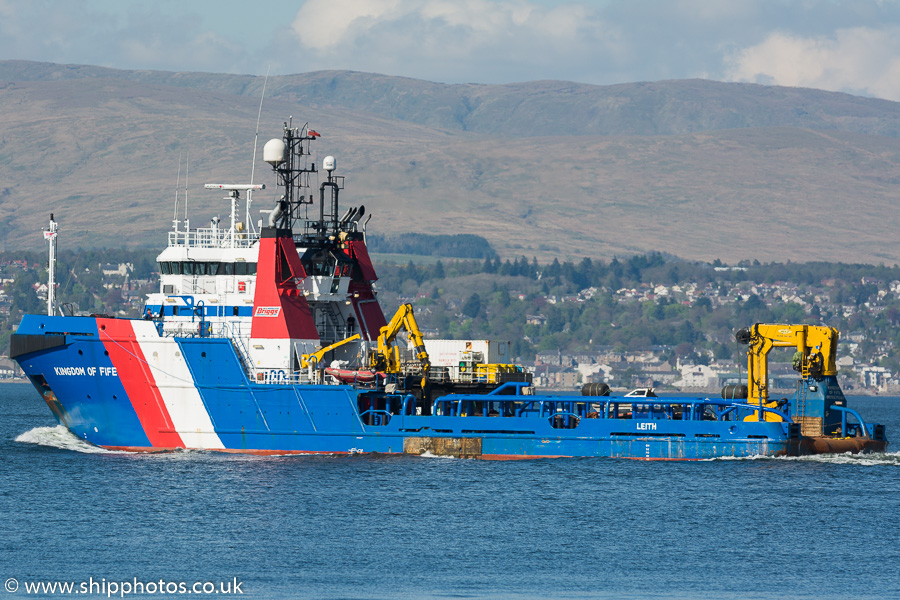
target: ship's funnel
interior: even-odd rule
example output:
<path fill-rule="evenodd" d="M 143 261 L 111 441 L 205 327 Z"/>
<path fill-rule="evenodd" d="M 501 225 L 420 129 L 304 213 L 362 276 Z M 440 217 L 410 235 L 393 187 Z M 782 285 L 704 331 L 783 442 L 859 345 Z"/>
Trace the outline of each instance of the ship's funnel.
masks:
<path fill-rule="evenodd" d="M 347 211 L 340 220 L 340 224 L 343 225 L 347 223 L 353 215 L 354 214 L 356 209 L 352 207 L 351 208 L 347 210 Z"/>
<path fill-rule="evenodd" d="M 364 216 L 365 212 L 365 207 L 364 205 L 360 205 L 358 209 L 357 208 L 356 213 L 351 219 L 353 222 L 357 222 Z"/>

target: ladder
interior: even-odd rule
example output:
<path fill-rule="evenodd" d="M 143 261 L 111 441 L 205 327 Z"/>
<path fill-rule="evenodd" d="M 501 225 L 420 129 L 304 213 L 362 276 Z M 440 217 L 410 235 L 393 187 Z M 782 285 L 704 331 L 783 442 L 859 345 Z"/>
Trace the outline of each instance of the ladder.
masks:
<path fill-rule="evenodd" d="M 804 356 L 801 363 L 801 377 L 797 383 L 797 391 L 796 395 L 797 401 L 796 413 L 795 416 L 802 418 L 806 416 L 806 405 L 808 384 L 807 384 L 810 377 L 810 363 L 806 356 Z"/>

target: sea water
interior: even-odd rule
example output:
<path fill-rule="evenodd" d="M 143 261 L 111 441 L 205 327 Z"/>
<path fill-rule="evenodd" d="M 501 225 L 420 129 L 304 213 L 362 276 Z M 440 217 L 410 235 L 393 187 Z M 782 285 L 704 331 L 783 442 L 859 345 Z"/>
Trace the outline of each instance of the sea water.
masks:
<path fill-rule="evenodd" d="M 261 598 L 707 598 L 900 598 L 900 398 L 852 398 L 850 404 L 867 419 L 886 424 L 888 438 L 898 440 L 885 454 L 676 462 L 650 462 L 610 459 L 551 459 L 501 462 L 413 457 L 262 457 L 192 451 L 153 455 L 110 452 L 83 443 L 56 424 L 49 410 L 29 384 L 0 385 L 0 574 L 6 598 L 38 596 L 141 597 L 207 595 Z M 51 591 L 50 584 L 72 584 L 72 592 Z"/>

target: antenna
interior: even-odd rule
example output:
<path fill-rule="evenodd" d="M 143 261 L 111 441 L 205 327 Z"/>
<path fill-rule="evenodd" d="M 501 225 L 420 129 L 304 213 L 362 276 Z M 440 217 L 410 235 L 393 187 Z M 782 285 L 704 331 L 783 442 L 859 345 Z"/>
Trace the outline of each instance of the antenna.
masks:
<path fill-rule="evenodd" d="M 47 312 L 48 316 L 54 316 L 55 310 L 55 273 L 57 233 L 58 227 L 52 213 L 50 214 L 49 229 L 43 231 L 43 238 L 49 242 L 48 284 L 47 303 Z"/>
<path fill-rule="evenodd" d="M 189 232 L 188 205 L 188 190 L 189 168 L 189 150 L 187 150 L 185 154 L 186 154 L 185 164 L 186 166 L 186 173 L 184 195 L 184 217 L 186 235 Z"/>
<path fill-rule="evenodd" d="M 283 139 L 270 139 L 263 148 L 264 161 L 271 165 L 285 192 L 278 201 L 275 209 L 270 215 L 270 225 L 290 229 L 300 217 L 301 207 L 305 204 L 313 202 L 311 193 L 307 202 L 306 195 L 296 193 L 308 189 L 310 174 L 317 173 L 316 164 L 307 162 L 310 154 L 310 143 L 321 135 L 308 128 L 308 123 L 299 128 L 292 127 L 292 116 L 284 124 Z M 324 217 L 320 216 L 315 227 L 319 233 L 324 238 Z"/>
<path fill-rule="evenodd" d="M 236 243 L 236 232 L 237 234 L 236 224 L 237 204 L 240 195 L 240 191 L 247 191 L 248 195 L 254 190 L 261 190 L 266 188 L 264 184 L 255 185 L 251 184 L 205 184 L 205 189 L 219 189 L 227 191 L 228 195 L 224 197 L 231 202 L 231 218 L 229 234 L 230 242 L 230 247 L 234 248 Z"/>
<path fill-rule="evenodd" d="M 177 233 L 177 225 L 178 223 L 177 214 L 178 196 L 180 181 L 181 164 L 182 160 L 183 150 L 180 150 L 179 155 L 178 169 L 177 172 L 175 194 L 175 202 L 173 218 L 173 228 Z"/>
<path fill-rule="evenodd" d="M 254 148 L 251 167 L 250 185 L 253 185 L 255 170 L 257 148 L 258 146 L 259 129 L 263 102 L 270 68 L 270 64 L 267 68 L 267 72 L 264 80 L 264 84 L 261 96 L 256 127 L 256 131 L 254 141 Z M 246 212 L 246 219 L 247 227 L 252 230 L 252 225 L 250 221 L 250 212 L 252 201 L 252 187 L 247 191 Z"/>

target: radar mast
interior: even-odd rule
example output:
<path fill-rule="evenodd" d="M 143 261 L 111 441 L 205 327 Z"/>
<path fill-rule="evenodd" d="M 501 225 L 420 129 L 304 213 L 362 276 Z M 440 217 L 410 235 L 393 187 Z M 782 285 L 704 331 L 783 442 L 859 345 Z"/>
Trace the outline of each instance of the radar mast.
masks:
<path fill-rule="evenodd" d="M 269 219 L 269 225 L 283 229 L 292 229 L 301 216 L 301 206 L 313 203 L 313 197 L 305 192 L 310 187 L 309 182 L 310 174 L 317 172 L 315 163 L 310 161 L 310 142 L 321 136 L 316 131 L 310 130 L 307 124 L 299 128 L 292 127 L 292 119 L 284 123 L 283 139 L 272 139 L 266 143 L 263 150 L 264 160 L 272 166 L 279 180 L 283 193 Z"/>
<path fill-rule="evenodd" d="M 49 242 L 48 284 L 47 301 L 47 316 L 54 316 L 56 299 L 55 296 L 55 274 L 56 248 L 58 233 L 58 226 L 52 213 L 50 214 L 49 229 L 43 230 L 43 238 Z"/>

